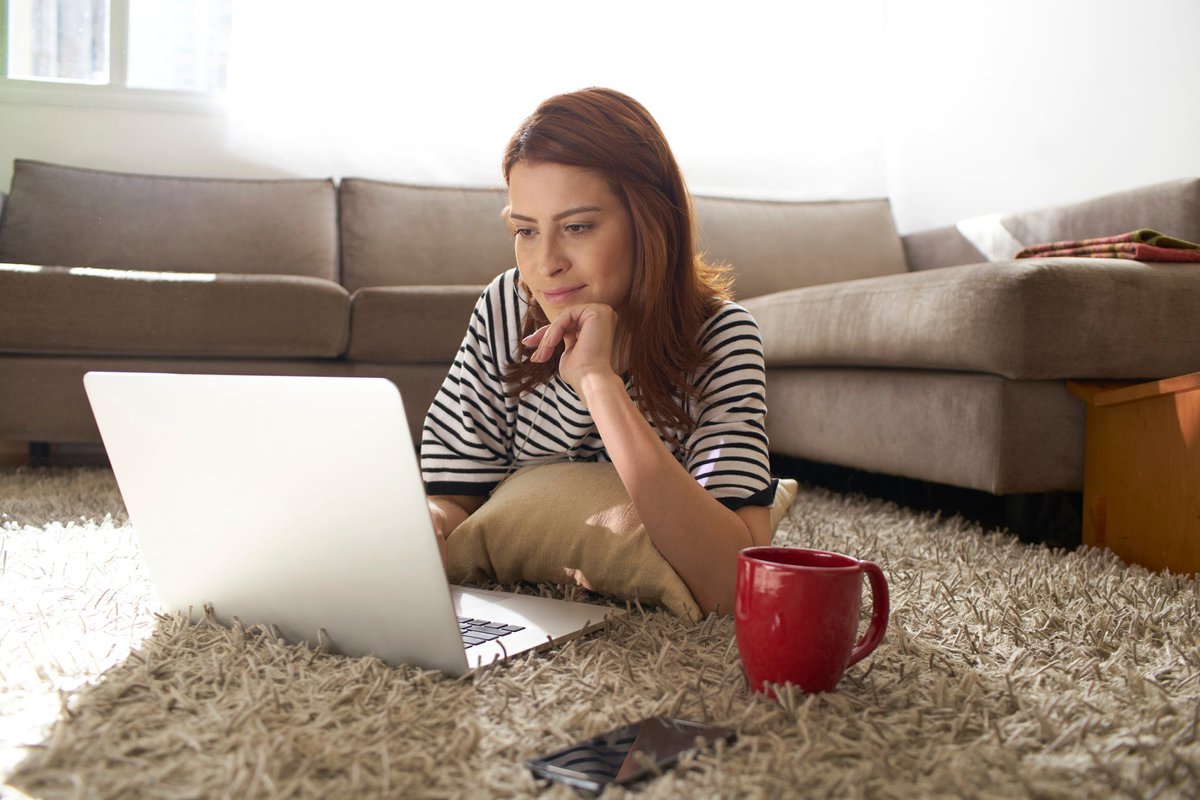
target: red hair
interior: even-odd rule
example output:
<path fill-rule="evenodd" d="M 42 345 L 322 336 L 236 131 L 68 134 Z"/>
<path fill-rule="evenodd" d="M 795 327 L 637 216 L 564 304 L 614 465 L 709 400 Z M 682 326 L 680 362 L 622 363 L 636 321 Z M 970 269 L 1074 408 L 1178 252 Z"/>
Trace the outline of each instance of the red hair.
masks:
<path fill-rule="evenodd" d="M 640 102 L 612 89 L 592 88 L 548 98 L 521 124 L 506 148 L 502 168 L 506 185 L 515 163 L 554 163 L 591 169 L 603 174 L 633 219 L 633 281 L 621 324 L 638 346 L 629 353 L 629 367 L 639 406 L 664 437 L 673 429 L 689 432 L 697 422 L 685 410 L 685 400 L 696 400 L 697 390 L 688 380 L 707 359 L 697 339 L 701 325 L 730 294 L 732 279 L 725 267 L 708 264 L 697 251 L 692 202 L 680 170 L 660 127 Z M 504 373 L 507 392 L 514 397 L 550 380 L 558 369 L 558 355 L 543 364 L 527 361 L 532 351 L 520 344 L 516 361 Z M 532 299 L 522 322 L 522 338 L 549 322 Z"/>

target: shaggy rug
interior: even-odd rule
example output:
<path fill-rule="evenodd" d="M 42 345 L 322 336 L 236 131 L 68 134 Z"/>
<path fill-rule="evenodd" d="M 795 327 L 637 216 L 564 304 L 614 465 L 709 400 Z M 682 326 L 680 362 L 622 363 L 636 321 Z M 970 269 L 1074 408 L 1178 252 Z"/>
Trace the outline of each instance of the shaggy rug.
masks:
<path fill-rule="evenodd" d="M 159 615 L 111 474 L 101 469 L 0 471 L 0 776 L 10 794 L 38 797 L 526 797 L 541 791 L 523 765 L 524 760 L 645 715 L 668 714 L 734 727 L 738 742 L 686 761 L 643 787 L 639 797 L 1195 797 L 1200 791 L 1200 585 L 1190 577 L 1154 574 L 1098 550 L 1053 551 L 950 517 L 919 513 L 879 501 L 804 487 L 776 540 L 846 552 L 881 564 L 893 589 L 891 627 L 877 652 L 849 671 L 836 692 L 815 696 L 785 689 L 776 701 L 749 692 L 740 668 L 731 619 L 713 617 L 695 625 L 653 609 L 637 609 L 603 633 L 457 681 L 423 670 L 322 653 L 278 641 L 261 629 L 226 628 Z M 555 786 L 545 797 L 574 798 L 572 790 Z"/>

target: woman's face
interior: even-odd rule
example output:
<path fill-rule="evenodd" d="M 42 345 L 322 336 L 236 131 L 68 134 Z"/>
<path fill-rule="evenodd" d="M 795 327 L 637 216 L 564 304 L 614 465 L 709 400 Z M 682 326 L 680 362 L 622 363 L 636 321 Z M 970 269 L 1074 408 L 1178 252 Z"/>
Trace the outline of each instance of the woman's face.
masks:
<path fill-rule="evenodd" d="M 523 281 L 549 320 L 553 321 L 564 307 L 588 303 L 608 304 L 620 314 L 629 296 L 633 279 L 633 224 L 631 216 L 602 174 L 594 170 L 561 164 L 517 162 L 510 171 L 508 224 L 514 236 L 516 260 Z"/>

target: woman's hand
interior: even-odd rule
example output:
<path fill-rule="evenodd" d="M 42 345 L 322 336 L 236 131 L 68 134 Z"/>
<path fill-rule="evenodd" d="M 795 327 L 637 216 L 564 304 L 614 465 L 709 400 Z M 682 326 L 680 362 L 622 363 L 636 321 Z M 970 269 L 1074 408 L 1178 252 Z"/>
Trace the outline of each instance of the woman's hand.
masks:
<path fill-rule="evenodd" d="M 522 341 L 527 347 L 538 346 L 529 359 L 536 362 L 545 362 L 551 358 L 556 347 L 562 342 L 564 351 L 559 363 L 559 374 L 582 399 L 581 385 L 586 376 L 597 373 L 618 374 L 617 335 L 618 315 L 609 305 L 594 303 L 567 307 L 562 310 L 553 322 L 539 329 Z"/>
<path fill-rule="evenodd" d="M 427 496 L 427 505 L 437 540 L 444 567 L 448 562 L 448 538 L 453 532 L 467 517 L 481 506 L 486 499 L 484 496 L 444 495 Z"/>
<path fill-rule="evenodd" d="M 448 547 L 446 538 L 448 522 L 445 510 L 431 499 L 427 503 L 444 568 L 448 562 Z"/>

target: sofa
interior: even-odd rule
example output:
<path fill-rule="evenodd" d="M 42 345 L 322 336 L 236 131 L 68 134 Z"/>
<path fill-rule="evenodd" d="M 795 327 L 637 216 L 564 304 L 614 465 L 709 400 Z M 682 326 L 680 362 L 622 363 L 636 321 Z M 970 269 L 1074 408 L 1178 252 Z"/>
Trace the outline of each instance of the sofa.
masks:
<path fill-rule="evenodd" d="M 1084 406 L 1065 389 L 1072 379 L 1141 380 L 1200 371 L 1200 265 L 1061 258 L 1012 260 L 1015 246 L 1150 227 L 1200 242 L 1200 179 L 1140 188 L 1077 204 L 978 219 L 900 237 L 886 199 L 790 202 L 696 196 L 695 207 L 701 242 L 708 257 L 734 267 L 737 297 L 761 322 L 768 369 L 768 428 L 772 454 L 999 494 L 1077 491 L 1082 487 Z M 126 174 L 19 160 L 0 212 L 0 440 L 40 443 L 99 442 L 80 379 L 89 369 L 388 377 L 399 387 L 415 440 L 425 411 L 454 357 L 474 303 L 487 281 L 514 263 L 502 218 L 503 189 L 419 186 L 350 177 L 339 180 L 236 180 Z"/>

